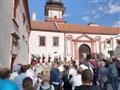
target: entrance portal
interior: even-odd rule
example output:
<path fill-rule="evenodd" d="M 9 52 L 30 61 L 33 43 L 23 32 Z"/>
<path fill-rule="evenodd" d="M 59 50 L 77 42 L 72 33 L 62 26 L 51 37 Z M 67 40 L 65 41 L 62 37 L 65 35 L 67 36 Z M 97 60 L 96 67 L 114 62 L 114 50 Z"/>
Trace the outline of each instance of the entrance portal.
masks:
<path fill-rule="evenodd" d="M 79 48 L 79 57 L 80 61 L 82 59 L 88 58 L 88 60 L 91 56 L 91 52 L 90 47 L 86 44 L 82 44 Z"/>

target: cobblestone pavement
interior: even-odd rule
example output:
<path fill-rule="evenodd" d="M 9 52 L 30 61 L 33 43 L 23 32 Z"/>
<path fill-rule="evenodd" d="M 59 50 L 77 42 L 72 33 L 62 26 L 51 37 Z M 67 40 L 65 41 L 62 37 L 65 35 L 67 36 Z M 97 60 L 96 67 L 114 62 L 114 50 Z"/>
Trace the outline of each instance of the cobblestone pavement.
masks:
<path fill-rule="evenodd" d="M 112 90 L 112 88 L 111 84 L 108 84 L 108 89 L 106 90 Z M 118 90 L 120 90 L 120 80 L 119 82 L 119 86 Z"/>

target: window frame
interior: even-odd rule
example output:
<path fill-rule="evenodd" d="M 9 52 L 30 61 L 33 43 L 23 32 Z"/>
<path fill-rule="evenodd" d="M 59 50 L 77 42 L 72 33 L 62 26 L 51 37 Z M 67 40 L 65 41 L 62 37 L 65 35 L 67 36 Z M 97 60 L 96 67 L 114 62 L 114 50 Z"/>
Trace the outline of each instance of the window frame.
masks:
<path fill-rule="evenodd" d="M 52 43 L 53 47 L 59 47 L 59 37 L 57 36 L 53 36 L 53 42 Z M 55 38 L 57 38 L 57 45 L 54 44 L 55 41 L 56 43 Z"/>
<path fill-rule="evenodd" d="M 14 32 L 15 33 L 11 33 L 12 37 L 12 45 L 17 46 L 19 42 L 17 41 L 20 39 L 18 35 Z"/>
<path fill-rule="evenodd" d="M 105 44 L 105 48 L 111 48 L 112 46 L 112 39 L 106 39 Z M 109 40 L 109 44 L 108 42 Z"/>
<path fill-rule="evenodd" d="M 25 13 L 22 13 L 23 22 L 23 26 L 25 24 L 26 20 L 26 18 Z"/>
<path fill-rule="evenodd" d="M 41 47 L 45 47 L 46 45 L 46 36 L 39 36 L 39 46 Z M 44 37 L 44 45 L 41 44 L 43 41 L 40 39 Z M 41 41 L 42 41 L 42 42 L 41 43 Z"/>

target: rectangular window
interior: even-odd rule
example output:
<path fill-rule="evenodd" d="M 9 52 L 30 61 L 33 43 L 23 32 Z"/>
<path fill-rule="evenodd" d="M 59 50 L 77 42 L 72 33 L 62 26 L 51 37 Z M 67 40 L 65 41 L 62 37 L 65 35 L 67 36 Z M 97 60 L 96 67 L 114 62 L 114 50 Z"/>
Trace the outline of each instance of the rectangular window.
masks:
<path fill-rule="evenodd" d="M 22 15 L 23 19 L 23 26 L 25 24 L 25 20 L 26 20 L 24 12 Z"/>
<path fill-rule="evenodd" d="M 12 45 L 17 46 L 18 44 L 18 42 L 19 36 L 14 32 L 15 33 L 11 33 L 12 37 Z"/>
<path fill-rule="evenodd" d="M 59 46 L 59 37 L 53 37 L 53 46 Z"/>
<path fill-rule="evenodd" d="M 39 39 L 40 39 L 39 46 L 46 46 L 46 40 L 45 36 L 40 36 Z"/>
<path fill-rule="evenodd" d="M 107 44 L 111 44 L 111 41 L 109 40 L 107 40 Z"/>
<path fill-rule="evenodd" d="M 111 39 L 107 39 L 106 42 L 106 48 L 111 48 L 112 44 L 112 40 Z"/>
<path fill-rule="evenodd" d="M 114 54 L 114 51 L 110 51 L 112 50 L 108 51 L 108 53 L 110 56 L 111 58 Z"/>

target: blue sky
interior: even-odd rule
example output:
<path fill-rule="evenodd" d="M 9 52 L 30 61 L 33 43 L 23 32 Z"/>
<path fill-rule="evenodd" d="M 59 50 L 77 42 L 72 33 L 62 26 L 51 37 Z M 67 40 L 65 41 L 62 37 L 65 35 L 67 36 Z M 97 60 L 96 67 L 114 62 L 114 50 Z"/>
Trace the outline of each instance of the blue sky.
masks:
<path fill-rule="evenodd" d="M 67 22 L 67 23 L 74 24 L 80 24 L 84 25 L 82 24 L 94 23 L 104 26 L 117 27 L 119 26 L 120 28 L 120 0 L 62 0 L 64 4 L 65 9 L 66 8 L 65 12 L 64 17 Z M 37 20 L 42 21 L 44 21 L 45 17 L 44 16 L 44 5 L 45 7 L 46 0 L 28 0 L 29 2 L 29 8 L 30 16 L 31 18 L 32 12 L 36 12 L 37 16 Z"/>

